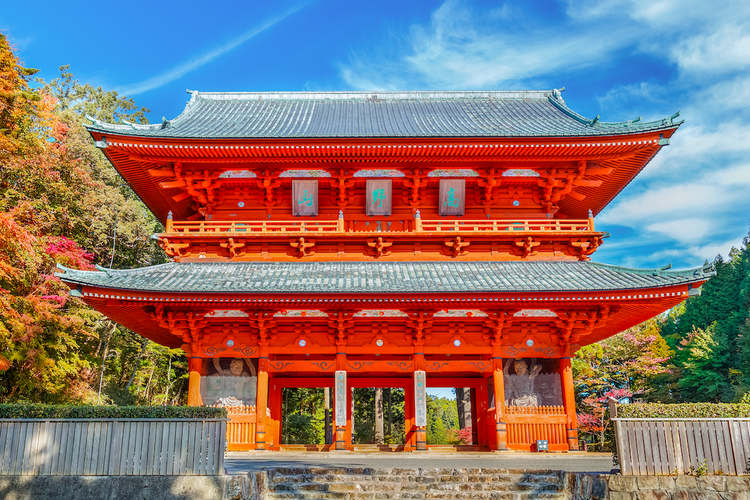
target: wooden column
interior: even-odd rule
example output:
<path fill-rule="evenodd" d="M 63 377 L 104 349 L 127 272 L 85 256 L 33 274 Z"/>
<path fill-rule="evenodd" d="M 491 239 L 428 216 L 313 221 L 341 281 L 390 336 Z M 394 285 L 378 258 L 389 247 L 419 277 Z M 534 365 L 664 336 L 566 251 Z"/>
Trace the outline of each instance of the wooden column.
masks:
<path fill-rule="evenodd" d="M 351 422 L 350 418 L 347 418 L 350 411 L 350 392 L 347 387 L 346 378 L 346 371 L 342 370 L 335 371 L 334 392 L 334 411 L 335 439 L 335 450 L 346 450 L 347 440 L 347 421 Z"/>
<path fill-rule="evenodd" d="M 416 448 L 416 435 L 414 427 L 414 395 L 413 384 L 407 384 L 404 390 L 405 400 L 404 398 L 405 434 L 405 451 L 411 451 Z"/>
<path fill-rule="evenodd" d="M 487 423 L 488 409 L 488 393 L 486 381 L 483 377 L 482 381 L 485 382 L 476 389 L 476 396 L 478 409 L 477 412 L 478 436 L 478 441 L 476 444 L 489 447 L 490 445 L 490 439 L 488 435 Z"/>
<path fill-rule="evenodd" d="M 472 445 L 479 445 L 479 412 L 480 410 L 477 403 L 477 388 L 469 388 L 469 394 L 471 409 L 471 420 L 470 420 L 472 431 Z"/>
<path fill-rule="evenodd" d="M 188 402 L 188 406 L 202 406 L 203 404 L 200 392 L 200 384 L 202 364 L 202 358 L 198 357 L 191 357 L 189 359 L 189 379 Z"/>
<path fill-rule="evenodd" d="M 564 405 L 567 419 L 567 435 L 568 447 L 570 451 L 575 451 L 579 450 L 578 441 L 577 420 L 575 402 L 575 397 L 573 380 L 571 362 L 569 357 L 564 357 L 560 359 L 560 367 L 563 396 Z"/>
<path fill-rule="evenodd" d="M 493 384 L 495 400 L 495 426 L 497 449 L 499 451 L 507 451 L 507 425 L 505 421 L 505 403 L 504 378 L 502 362 L 502 358 L 498 357 L 493 357 Z"/>
<path fill-rule="evenodd" d="M 282 391 L 281 387 L 278 383 L 274 383 L 273 378 L 270 378 L 269 383 L 269 402 L 268 406 L 271 411 L 270 423 L 267 424 L 266 435 L 267 450 L 272 446 L 278 446 L 281 442 L 281 430 L 282 408 Z"/>
<path fill-rule="evenodd" d="M 257 383 L 256 404 L 256 450 L 266 450 L 266 440 L 265 436 L 266 432 L 268 392 L 268 347 L 260 345 L 260 355 L 258 363 Z"/>

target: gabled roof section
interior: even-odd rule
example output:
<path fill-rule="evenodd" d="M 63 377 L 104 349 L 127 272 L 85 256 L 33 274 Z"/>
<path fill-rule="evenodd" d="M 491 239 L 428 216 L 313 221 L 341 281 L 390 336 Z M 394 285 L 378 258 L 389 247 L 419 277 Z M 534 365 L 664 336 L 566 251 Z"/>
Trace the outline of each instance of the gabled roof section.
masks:
<path fill-rule="evenodd" d="M 632 121 L 609 123 L 586 118 L 568 108 L 559 90 L 545 91 L 444 91 L 348 92 L 191 92 L 191 98 L 182 114 L 173 120 L 151 125 L 131 124 L 110 124 L 94 120 L 87 128 L 93 132 L 125 136 L 159 138 L 209 139 L 339 138 L 387 138 L 408 137 L 433 138 L 464 137 L 589 137 L 620 135 L 675 129 L 682 123 L 673 121 L 679 114 L 653 122 Z"/>
<path fill-rule="evenodd" d="M 656 288 L 703 282 L 711 276 L 710 269 L 705 267 L 684 271 L 668 271 L 664 268 L 645 270 L 632 269 L 587 262 L 530 262 L 513 261 L 509 262 L 391 262 L 384 263 L 354 262 L 270 263 L 264 262 L 220 263 L 171 263 L 131 270 L 79 271 L 60 267 L 66 272 L 56 274 L 67 284 L 143 292 L 189 293 L 356 293 L 413 293 L 550 292 L 599 292 Z"/>

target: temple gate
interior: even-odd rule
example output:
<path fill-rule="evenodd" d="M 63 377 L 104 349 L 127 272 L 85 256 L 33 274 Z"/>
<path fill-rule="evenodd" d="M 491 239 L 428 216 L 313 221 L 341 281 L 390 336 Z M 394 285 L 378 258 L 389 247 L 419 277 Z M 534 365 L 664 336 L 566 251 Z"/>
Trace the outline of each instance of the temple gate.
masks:
<path fill-rule="evenodd" d="M 229 449 L 280 449 L 282 390 L 290 386 L 332 389 L 335 450 L 352 448 L 351 388 L 359 387 L 403 387 L 406 395 L 404 450 L 426 450 L 426 391 L 431 387 L 469 387 L 477 445 L 491 450 L 534 450 L 538 439 L 548 440 L 550 450 L 577 450 L 578 443 L 571 359 L 578 347 L 602 340 L 679 304 L 711 276 L 708 270 L 629 269 L 591 262 L 590 257 L 609 235 L 595 227 L 594 218 L 667 143 L 680 124 L 674 116 L 653 123 L 588 120 L 569 109 L 557 90 L 514 92 L 194 93 L 180 117 L 154 125 L 108 124 L 95 121 L 88 127 L 96 143 L 166 227 L 158 242 L 173 262 L 141 269 L 82 271 L 63 268 L 60 276 L 76 295 L 114 320 L 164 346 L 181 347 L 189 358 L 189 405 L 224 405 L 230 410 Z"/>

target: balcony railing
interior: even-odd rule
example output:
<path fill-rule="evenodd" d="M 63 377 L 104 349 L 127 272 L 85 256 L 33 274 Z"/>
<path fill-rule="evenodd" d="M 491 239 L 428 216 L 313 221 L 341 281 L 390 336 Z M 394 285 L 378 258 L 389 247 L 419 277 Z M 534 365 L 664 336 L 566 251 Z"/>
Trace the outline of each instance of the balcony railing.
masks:
<path fill-rule="evenodd" d="M 373 220 L 371 225 L 364 226 L 361 221 L 348 221 L 341 217 L 337 220 L 251 221 L 167 221 L 166 234 L 171 235 L 200 235 L 205 236 L 220 235 L 260 235 L 310 233 L 344 234 L 368 232 L 405 232 L 401 230 L 392 231 L 390 222 L 398 222 L 392 227 L 411 228 L 413 233 L 446 233 L 450 232 L 491 233 L 514 232 L 526 233 L 530 232 L 539 233 L 591 232 L 595 231 L 593 218 L 578 220 L 553 220 L 547 219 L 533 220 L 425 220 L 418 218 L 410 220 Z"/>

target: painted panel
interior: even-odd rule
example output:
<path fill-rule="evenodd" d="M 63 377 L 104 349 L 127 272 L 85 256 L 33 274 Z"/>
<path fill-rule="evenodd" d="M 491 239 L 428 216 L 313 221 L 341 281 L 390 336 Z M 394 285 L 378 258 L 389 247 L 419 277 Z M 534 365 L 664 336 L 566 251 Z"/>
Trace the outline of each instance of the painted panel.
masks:
<path fill-rule="evenodd" d="M 421 370 L 414 371 L 414 384 L 415 390 L 414 394 L 415 398 L 415 426 L 427 426 L 426 391 L 426 372 Z"/>
<path fill-rule="evenodd" d="M 439 189 L 439 213 L 443 216 L 463 216 L 465 212 L 465 179 L 441 179 Z"/>
<path fill-rule="evenodd" d="M 390 216 L 392 211 L 392 181 L 389 179 L 368 179 L 366 182 L 366 215 L 373 215 Z"/>
<path fill-rule="evenodd" d="M 335 417 L 334 422 L 337 427 L 345 427 L 347 422 L 347 386 L 346 382 L 347 374 L 345 370 L 337 370 L 335 374 L 334 401 L 334 411 Z"/>
<path fill-rule="evenodd" d="M 318 216 L 318 180 L 292 180 L 292 203 L 294 216 Z"/>

